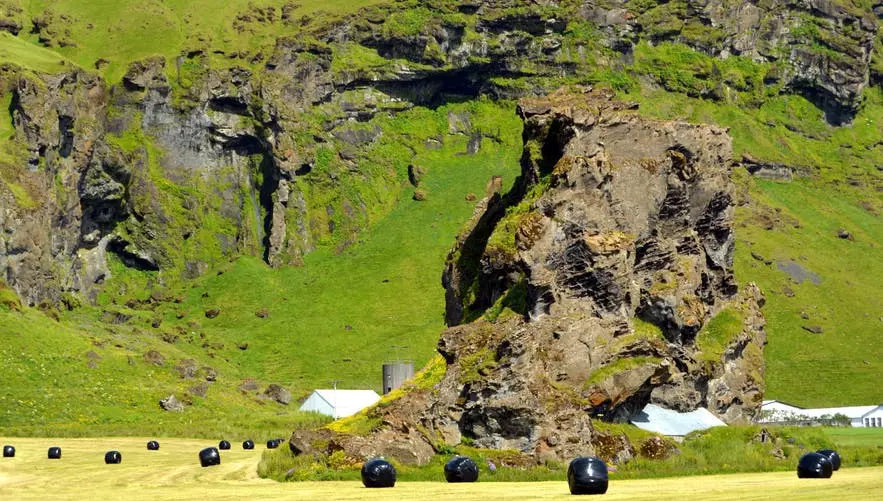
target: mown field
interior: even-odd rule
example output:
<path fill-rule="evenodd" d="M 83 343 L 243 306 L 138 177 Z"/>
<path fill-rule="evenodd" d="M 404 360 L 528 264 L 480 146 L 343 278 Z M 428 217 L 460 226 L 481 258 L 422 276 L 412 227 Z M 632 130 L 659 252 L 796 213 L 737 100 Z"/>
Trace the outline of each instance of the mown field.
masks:
<path fill-rule="evenodd" d="M 201 468 L 196 455 L 201 448 L 216 444 L 206 440 L 162 439 L 160 451 L 146 451 L 146 438 L 42 439 L 0 438 L 0 442 L 17 446 L 16 458 L 0 460 L 0 490 L 4 499 L 28 500 L 45 499 L 126 499 L 131 501 L 152 499 L 203 500 L 263 499 L 267 500 L 316 499 L 363 500 L 395 499 L 478 500 L 511 499 L 570 499 L 566 481 L 509 483 L 493 482 L 453 485 L 437 482 L 409 482 L 403 477 L 393 489 L 368 490 L 357 481 L 282 483 L 257 478 L 256 466 L 262 454 L 260 445 L 253 451 L 244 451 L 235 442 L 232 451 L 223 451 L 221 466 Z M 883 467 L 843 469 L 827 480 L 799 480 L 794 472 L 701 476 L 697 477 L 637 480 L 617 480 L 614 473 L 605 499 L 658 500 L 693 498 L 706 500 L 741 499 L 785 499 L 828 500 L 832 498 L 849 499 L 873 499 L 883 488 Z M 103 456 L 107 450 L 121 450 L 123 459 L 120 465 L 104 465 Z M 46 460 L 46 449 L 51 446 L 62 446 L 62 460 Z"/>

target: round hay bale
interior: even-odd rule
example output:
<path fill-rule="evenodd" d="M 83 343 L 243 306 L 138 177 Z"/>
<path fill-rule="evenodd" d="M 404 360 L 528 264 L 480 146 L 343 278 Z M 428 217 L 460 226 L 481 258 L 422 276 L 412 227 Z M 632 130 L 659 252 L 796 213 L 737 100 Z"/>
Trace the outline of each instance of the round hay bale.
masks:
<path fill-rule="evenodd" d="M 832 463 L 827 456 L 818 453 L 812 452 L 803 455 L 799 461 L 797 469 L 798 478 L 831 478 L 833 471 L 833 467 Z"/>
<path fill-rule="evenodd" d="M 830 449 L 822 449 L 817 451 L 817 453 L 827 457 L 832 464 L 833 471 L 838 471 L 841 466 L 841 458 L 838 452 Z"/>
<path fill-rule="evenodd" d="M 154 440 L 147 442 L 147 450 L 149 450 L 154 451 L 159 450 L 160 446 L 158 442 Z"/>
<path fill-rule="evenodd" d="M 56 446 L 57 447 L 50 447 L 48 450 L 48 459 L 61 459 L 61 455 L 62 453 L 61 448 Z"/>
<path fill-rule="evenodd" d="M 576 495 L 593 495 L 606 493 L 608 486 L 608 471 L 607 466 L 601 458 L 593 457 L 579 457 L 570 462 L 567 474 L 568 483 L 571 494 Z"/>
<path fill-rule="evenodd" d="M 254 442 L 251 440 L 245 440 L 242 445 L 243 449 L 247 450 L 251 450 L 254 449 Z"/>
<path fill-rule="evenodd" d="M 394 487 L 396 480 L 396 471 L 392 464 L 385 460 L 379 458 L 370 460 L 364 464 L 361 470 L 361 477 L 363 485 L 368 488 L 389 488 Z"/>
<path fill-rule="evenodd" d="M 213 447 L 202 449 L 204 450 L 200 451 L 199 456 L 200 462 L 202 467 L 207 467 L 211 466 L 220 465 L 221 461 L 220 454 L 217 448 Z"/>
<path fill-rule="evenodd" d="M 3 450 L 3 457 L 6 458 L 13 458 L 15 455 L 15 449 L 16 448 L 11 445 L 4 445 Z"/>
<path fill-rule="evenodd" d="M 456 456 L 445 464 L 444 469 L 445 480 L 449 483 L 465 483 L 477 481 L 479 472 L 477 465 L 471 458 L 463 456 Z"/>
<path fill-rule="evenodd" d="M 227 450 L 231 449 L 231 445 L 229 441 L 225 440 L 220 440 L 218 448 L 221 450 Z"/>
<path fill-rule="evenodd" d="M 273 449 L 277 448 L 279 444 L 275 439 L 272 439 L 267 441 L 266 445 L 267 449 Z"/>
<path fill-rule="evenodd" d="M 118 451 L 110 451 L 105 454 L 105 464 L 121 464 L 121 453 Z"/>

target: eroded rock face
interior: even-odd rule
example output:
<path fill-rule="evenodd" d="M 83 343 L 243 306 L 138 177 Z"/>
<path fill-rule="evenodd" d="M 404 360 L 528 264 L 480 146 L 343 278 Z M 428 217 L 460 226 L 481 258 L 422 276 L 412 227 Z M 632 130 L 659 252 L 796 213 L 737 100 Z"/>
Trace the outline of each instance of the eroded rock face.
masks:
<path fill-rule="evenodd" d="M 837 124 L 851 121 L 869 79 L 874 38 L 878 25 L 871 13 L 826 0 L 783 0 L 735 5 L 706 0 L 667 2 L 520 2 L 504 0 L 478 0 L 467 2 L 398 2 L 373 6 L 302 37 L 280 37 L 270 55 L 231 56 L 230 64 L 214 69 L 200 49 L 174 59 L 150 58 L 133 63 L 119 85 L 108 87 L 99 76 L 79 70 L 39 76 L 7 66 L 0 67 L 0 87 L 11 92 L 17 151 L 10 188 L 0 183 L 0 277 L 29 305 L 58 300 L 67 291 L 94 298 L 109 277 L 108 253 L 116 255 L 126 266 L 159 272 L 160 287 L 167 277 L 191 279 L 240 254 L 260 256 L 273 266 L 296 264 L 330 233 L 340 235 L 340 248 L 350 245 L 367 220 L 369 193 L 359 193 L 324 209 L 326 213 L 346 214 L 335 227 L 324 224 L 303 183 L 317 162 L 319 147 L 336 152 L 332 185 L 358 174 L 359 152 L 378 137 L 376 132 L 347 126 L 421 105 L 432 105 L 479 96 L 514 98 L 547 91 L 543 78 L 584 73 L 597 55 L 571 28 L 581 26 L 598 30 L 600 43 L 628 65 L 636 43 L 678 41 L 720 59 L 739 54 L 770 65 L 763 82 L 810 98 Z M 744 83 L 723 79 L 722 87 L 697 90 L 699 96 L 720 100 Z M 406 7 L 427 18 L 421 29 L 404 28 L 394 18 Z M 19 11 L 0 12 L 0 30 L 16 32 L 23 21 Z M 371 183 L 388 190 L 401 189 L 396 174 Z M 469 152 L 481 148 L 481 131 L 452 129 L 470 135 Z M 609 277 L 595 276 L 595 287 L 613 287 Z M 363 54 L 375 54 L 378 64 L 364 64 Z M 250 69 L 236 65 L 237 58 L 248 59 Z M 319 126 L 310 122 L 319 116 L 326 117 Z"/>
<path fill-rule="evenodd" d="M 766 2 L 741 2 L 733 3 L 711 0 L 689 0 L 636 6 L 624 0 L 614 0 L 611 4 L 597 7 L 587 3 L 583 13 L 605 31 L 605 43 L 617 50 L 625 50 L 639 39 L 646 39 L 654 43 L 673 41 L 685 43 L 702 52 L 723 58 L 733 55 L 747 56 L 754 60 L 774 63 L 777 68 L 765 77 L 769 84 L 781 85 L 784 91 L 803 95 L 824 111 L 829 122 L 836 124 L 851 122 L 862 102 L 862 92 L 869 82 L 872 54 L 878 23 L 870 9 L 846 5 L 830 0 L 774 0 Z"/>
<path fill-rule="evenodd" d="M 559 91 L 546 98 L 523 100 L 518 110 L 526 123 L 522 177 L 510 193 L 489 198 L 450 254 L 444 282 L 448 290 L 448 320 L 457 325 L 444 332 L 437 348 L 447 362 L 447 375 L 432 391 L 408 395 L 376 412 L 385 425 L 350 451 L 356 456 L 364 449 L 383 450 L 386 444 L 423 439 L 428 444 L 458 444 L 464 436 L 480 447 L 520 450 L 536 459 L 566 458 L 595 451 L 611 460 L 626 460 L 635 451 L 626 438 L 597 432 L 592 420 L 622 422 L 651 402 L 682 411 L 704 407 L 731 423 L 748 421 L 759 412 L 763 388 L 763 296 L 753 284 L 739 290 L 732 275 L 733 213 L 729 136 L 721 127 L 647 120 L 603 91 Z M 489 322 L 505 308 L 513 310 Z"/>

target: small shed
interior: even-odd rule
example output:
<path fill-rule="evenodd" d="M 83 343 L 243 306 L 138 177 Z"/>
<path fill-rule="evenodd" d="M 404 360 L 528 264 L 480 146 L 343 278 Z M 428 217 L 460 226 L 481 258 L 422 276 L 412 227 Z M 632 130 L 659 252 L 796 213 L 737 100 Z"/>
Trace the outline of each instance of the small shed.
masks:
<path fill-rule="evenodd" d="M 653 404 L 648 404 L 643 410 L 630 418 L 629 422 L 642 429 L 667 436 L 681 438 L 694 431 L 706 429 L 717 426 L 726 426 L 726 424 L 705 408 L 698 408 L 694 411 L 683 413 L 672 410 Z"/>
<path fill-rule="evenodd" d="M 372 390 L 316 389 L 304 402 L 298 410 L 316 412 L 336 418 L 348 417 L 373 404 L 380 400 L 380 396 Z"/>

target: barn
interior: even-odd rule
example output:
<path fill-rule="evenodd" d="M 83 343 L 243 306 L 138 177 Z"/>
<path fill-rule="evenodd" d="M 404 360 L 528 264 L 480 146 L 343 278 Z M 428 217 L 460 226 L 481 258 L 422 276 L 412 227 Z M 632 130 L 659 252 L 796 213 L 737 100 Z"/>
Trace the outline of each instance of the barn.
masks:
<path fill-rule="evenodd" d="M 824 424 L 835 421 L 835 417 L 844 416 L 848 419 L 851 427 L 883 427 L 883 405 L 876 405 L 818 408 L 802 408 L 776 400 L 765 400 L 762 404 L 761 418 L 757 422 L 767 424 L 792 424 L 801 425 Z"/>
<path fill-rule="evenodd" d="M 374 404 L 380 400 L 380 396 L 372 390 L 316 389 L 304 402 L 298 410 L 302 411 L 315 412 L 330 416 L 336 419 L 350 416 Z"/>
<path fill-rule="evenodd" d="M 861 426 L 866 427 L 876 427 L 878 428 L 883 427 L 883 404 L 876 406 L 875 407 L 861 416 Z"/>
<path fill-rule="evenodd" d="M 883 405 L 871 405 L 869 406 L 861 406 L 822 408 L 805 409 L 800 413 L 812 419 L 819 420 L 839 415 L 848 417 L 852 427 L 883 427 Z"/>

